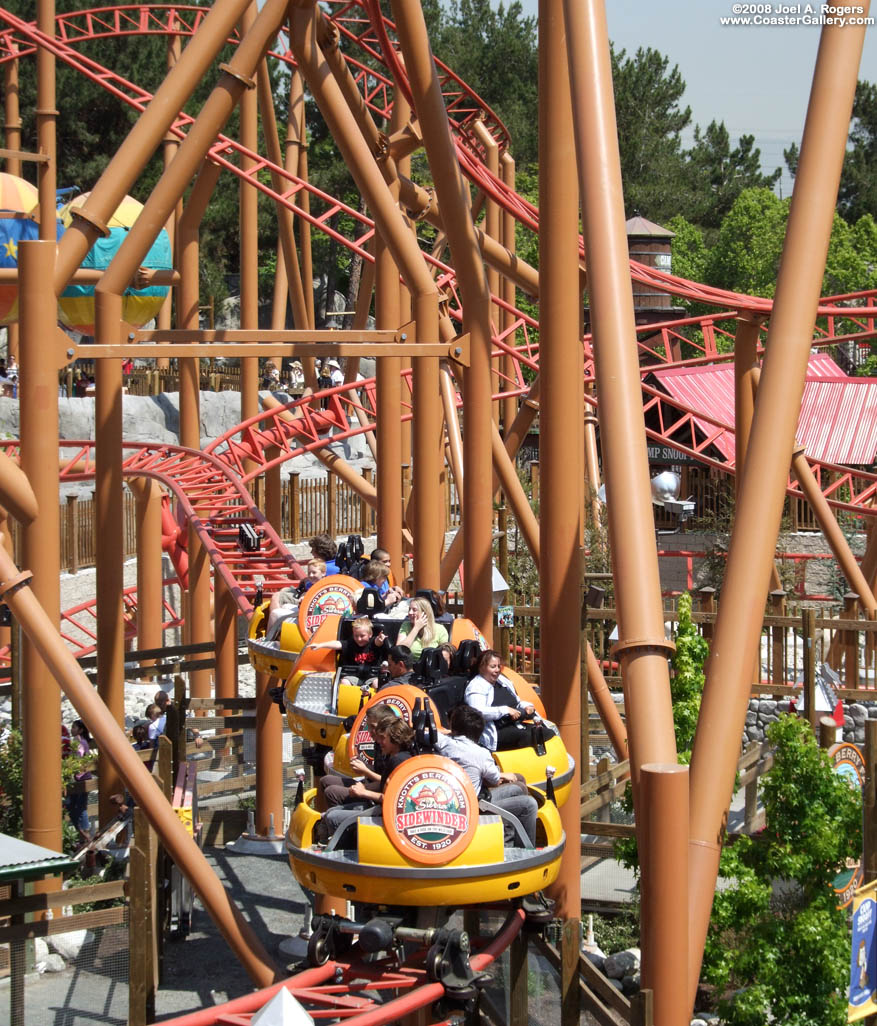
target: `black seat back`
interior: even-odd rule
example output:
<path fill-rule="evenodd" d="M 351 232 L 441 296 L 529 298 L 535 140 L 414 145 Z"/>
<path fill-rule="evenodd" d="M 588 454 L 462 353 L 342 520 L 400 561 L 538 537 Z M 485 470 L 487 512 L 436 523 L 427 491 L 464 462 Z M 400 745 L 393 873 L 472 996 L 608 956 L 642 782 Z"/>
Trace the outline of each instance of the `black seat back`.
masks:
<path fill-rule="evenodd" d="M 467 678 L 460 676 L 454 676 L 445 678 L 429 690 L 429 696 L 438 710 L 441 720 L 442 726 L 449 727 L 449 713 L 452 708 L 464 702 L 465 691 L 469 682 Z"/>

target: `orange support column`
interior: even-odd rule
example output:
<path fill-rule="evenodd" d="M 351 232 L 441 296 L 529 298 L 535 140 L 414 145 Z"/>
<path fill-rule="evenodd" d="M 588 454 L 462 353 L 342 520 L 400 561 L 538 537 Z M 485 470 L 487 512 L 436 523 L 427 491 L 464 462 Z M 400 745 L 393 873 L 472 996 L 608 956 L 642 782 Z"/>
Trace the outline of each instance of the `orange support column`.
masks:
<path fill-rule="evenodd" d="M 124 659 L 123 579 L 124 545 L 122 470 L 121 465 L 123 441 L 122 416 L 122 362 L 121 358 L 96 360 L 95 435 L 97 442 L 95 460 L 95 531 L 100 543 L 97 548 L 96 569 L 97 660 L 98 692 L 117 723 L 124 724 Z M 100 344 L 118 344 L 123 303 L 120 295 L 105 292 L 98 286 L 95 295 L 96 341 Z M 110 802 L 110 796 L 124 790 L 117 768 L 100 751 L 98 763 L 100 821 L 102 825 L 114 816 L 117 810 Z"/>
<path fill-rule="evenodd" d="M 238 606 L 221 575 L 217 575 L 214 597 L 215 657 L 216 662 L 215 695 L 216 700 L 236 698 L 238 694 L 237 636 Z"/>
<path fill-rule="evenodd" d="M 248 181 L 242 179 L 239 184 L 240 254 L 240 325 L 242 329 L 258 330 L 258 193 Z M 241 357 L 241 421 L 259 414 L 258 398 L 259 378 L 258 357 Z M 257 119 L 258 115 L 257 95 L 254 86 L 245 88 L 240 98 L 240 137 L 242 145 L 252 152 L 258 151 Z M 241 36 L 245 35 L 255 22 L 257 14 L 256 2 L 252 2 L 241 20 Z M 253 159 L 241 155 L 241 168 L 246 170 L 253 166 Z"/>
<path fill-rule="evenodd" d="M 52 624 L 57 627 L 60 619 L 59 573 L 60 559 L 60 518 L 58 496 L 58 444 L 57 365 L 50 359 L 51 342 L 56 336 L 56 304 L 51 285 L 54 271 L 55 242 L 24 241 L 19 246 L 21 352 L 20 357 L 20 407 L 21 467 L 30 482 L 39 511 L 35 519 L 22 529 L 22 561 L 33 572 L 33 590 Z M 55 851 L 62 851 L 61 730 L 60 689 L 34 646 L 26 637 L 22 641 L 22 715 L 24 758 L 24 839 Z M 52 881 L 43 890 L 56 890 Z"/>
<path fill-rule="evenodd" d="M 139 649 L 161 648 L 162 644 L 163 598 L 161 531 L 161 489 L 158 483 L 151 479 L 129 479 L 136 503 L 137 542 L 137 644 Z M 143 665 L 153 664 L 155 659 L 143 660 Z"/>
<path fill-rule="evenodd" d="M 569 79 L 564 42 L 566 31 L 561 0 L 539 0 L 539 68 L 540 290 L 541 382 L 544 393 L 552 398 L 540 413 L 540 454 L 543 486 L 540 525 L 542 692 L 549 715 L 556 720 L 568 752 L 580 750 L 580 603 L 582 572 L 582 512 L 579 486 L 583 472 L 581 449 L 583 355 L 579 333 L 581 294 L 578 271 L 578 194 Z M 553 891 L 562 925 L 561 1023 L 566 1026 L 579 1022 L 578 964 L 580 933 L 580 856 L 576 842 L 580 832 L 579 804 L 573 799 L 560 810 L 567 841 L 558 881 Z M 582 768 L 576 764 L 571 793 L 579 794 Z"/>
<path fill-rule="evenodd" d="M 4 127 L 6 148 L 12 151 L 21 151 L 21 125 L 19 103 L 19 89 L 18 60 L 14 59 L 4 64 L 4 104 L 5 122 Z M 7 358 L 19 359 L 19 326 L 17 322 L 7 326 Z M 5 161 L 6 173 L 21 176 L 21 160 L 15 157 L 7 157 Z"/>

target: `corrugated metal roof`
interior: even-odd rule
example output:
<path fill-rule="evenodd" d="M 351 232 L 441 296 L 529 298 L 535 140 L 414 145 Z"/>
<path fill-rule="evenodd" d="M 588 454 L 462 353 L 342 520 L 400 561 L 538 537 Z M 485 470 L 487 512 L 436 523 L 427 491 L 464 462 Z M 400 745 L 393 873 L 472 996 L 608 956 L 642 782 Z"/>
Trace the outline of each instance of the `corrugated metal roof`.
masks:
<path fill-rule="evenodd" d="M 0 834 L 0 882 L 18 879 L 27 879 L 55 874 L 77 866 L 77 861 L 63 854 L 5 834 Z"/>
<path fill-rule="evenodd" d="M 869 467 L 877 460 L 877 379 L 846 377 L 830 356 L 819 354 L 810 358 L 796 435 L 810 457 L 827 462 Z M 695 413 L 701 413 L 729 424 L 734 425 L 734 370 L 731 364 L 721 366 L 685 369 L 655 370 L 654 377 L 668 393 Z M 731 462 L 735 459 L 734 437 L 724 434 L 716 443 L 725 459 Z M 711 434 L 714 427 L 699 421 L 698 427 Z"/>

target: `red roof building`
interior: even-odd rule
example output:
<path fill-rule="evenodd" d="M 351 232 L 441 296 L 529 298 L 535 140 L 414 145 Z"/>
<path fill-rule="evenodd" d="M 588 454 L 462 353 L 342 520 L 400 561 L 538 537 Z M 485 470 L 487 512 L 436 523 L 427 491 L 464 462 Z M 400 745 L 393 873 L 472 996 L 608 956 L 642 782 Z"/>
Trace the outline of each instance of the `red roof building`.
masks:
<path fill-rule="evenodd" d="M 867 468 L 872 468 L 877 460 L 877 378 L 847 377 L 828 355 L 816 354 L 809 361 L 796 437 L 806 448 L 807 455 L 820 461 Z M 659 387 L 696 414 L 701 413 L 730 425 L 734 425 L 734 369 L 731 363 L 705 367 L 655 370 L 651 376 Z M 727 432 L 716 439 L 716 446 L 721 458 L 733 463 L 735 457 L 734 436 Z M 714 434 L 714 425 L 704 422 L 697 425 L 707 434 Z"/>

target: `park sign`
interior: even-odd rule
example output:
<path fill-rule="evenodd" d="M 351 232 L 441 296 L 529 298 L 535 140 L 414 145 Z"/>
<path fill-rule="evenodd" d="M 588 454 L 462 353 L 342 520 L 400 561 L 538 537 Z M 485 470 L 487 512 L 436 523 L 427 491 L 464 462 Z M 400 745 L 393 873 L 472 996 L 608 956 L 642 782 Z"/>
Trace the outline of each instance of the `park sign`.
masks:
<path fill-rule="evenodd" d="M 859 789 L 860 793 L 864 790 L 865 772 L 865 763 L 861 752 L 854 744 L 843 742 L 831 747 L 828 752 L 834 772 L 847 780 L 851 787 Z M 832 886 L 838 901 L 838 908 L 844 908 L 850 905 L 863 878 L 861 859 L 857 862 L 850 863 L 835 877 Z"/>
<path fill-rule="evenodd" d="M 698 460 L 688 453 L 666 444 L 659 444 L 650 440 L 647 447 L 649 464 L 673 464 L 678 465 L 687 464 L 692 465 L 697 464 Z"/>
<path fill-rule="evenodd" d="M 856 891 L 853 900 L 851 957 L 850 966 L 850 981 L 848 995 L 848 1022 L 858 1021 L 877 1011 L 877 947 L 875 943 L 875 929 L 877 922 L 877 880 Z"/>

